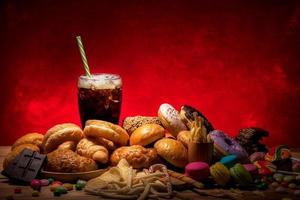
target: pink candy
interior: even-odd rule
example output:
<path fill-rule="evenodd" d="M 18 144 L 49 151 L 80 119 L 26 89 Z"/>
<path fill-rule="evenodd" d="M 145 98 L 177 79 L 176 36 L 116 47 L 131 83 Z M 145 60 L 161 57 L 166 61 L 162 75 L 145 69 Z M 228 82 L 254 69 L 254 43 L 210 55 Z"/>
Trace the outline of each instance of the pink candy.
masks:
<path fill-rule="evenodd" d="M 36 179 L 34 179 L 31 181 L 31 185 L 32 189 L 37 190 L 39 190 L 40 189 L 42 185 L 40 180 Z"/>

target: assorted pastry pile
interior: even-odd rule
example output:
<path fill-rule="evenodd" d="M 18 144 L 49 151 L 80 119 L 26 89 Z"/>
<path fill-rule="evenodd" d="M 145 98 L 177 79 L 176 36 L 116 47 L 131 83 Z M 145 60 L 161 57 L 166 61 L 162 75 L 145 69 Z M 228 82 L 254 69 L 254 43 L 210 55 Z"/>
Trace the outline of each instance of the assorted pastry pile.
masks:
<path fill-rule="evenodd" d="M 73 173 L 82 172 L 87 172 L 99 169 L 109 169 L 104 174 L 87 182 L 86 192 L 106 197 L 117 198 L 125 195 L 127 199 L 133 198 L 160 197 L 171 197 L 172 188 L 169 175 L 191 183 L 195 186 L 208 188 L 215 187 L 229 188 L 234 187 L 253 189 L 275 188 L 276 191 L 283 192 L 293 189 L 298 195 L 300 184 L 300 163 L 291 157 L 290 150 L 285 146 L 268 149 L 264 144 L 260 143 L 262 137 L 266 137 L 270 134 L 262 129 L 253 127 L 241 129 L 236 138 L 232 138 L 222 131 L 216 130 L 206 117 L 201 112 L 190 106 L 186 105 L 182 106 L 179 112 L 172 106 L 165 103 L 158 108 L 158 117 L 137 116 L 124 118 L 122 126 L 99 120 L 88 120 L 83 130 L 77 125 L 70 123 L 58 124 L 48 130 L 45 134 L 29 133 L 16 140 L 4 161 L 3 166 L 4 171 L 14 165 L 18 157 L 25 149 L 45 155 L 47 159 L 43 167 L 44 171 Z M 212 143 L 213 147 L 212 161 L 191 160 L 189 153 L 191 142 L 197 143 Z M 209 152 L 195 152 L 199 154 L 209 154 Z M 183 173 L 181 177 L 175 171 Z"/>

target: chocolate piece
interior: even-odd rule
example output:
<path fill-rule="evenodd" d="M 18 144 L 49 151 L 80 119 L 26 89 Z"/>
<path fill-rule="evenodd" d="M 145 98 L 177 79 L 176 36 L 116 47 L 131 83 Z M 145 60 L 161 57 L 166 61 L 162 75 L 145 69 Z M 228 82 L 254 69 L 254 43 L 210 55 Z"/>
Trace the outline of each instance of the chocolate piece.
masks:
<path fill-rule="evenodd" d="M 16 159 L 9 164 L 9 166 L 1 173 L 3 174 L 9 178 L 16 181 L 25 182 L 29 182 L 37 176 L 44 163 L 46 159 L 46 156 L 34 151 L 28 149 L 24 149 L 16 158 Z"/>

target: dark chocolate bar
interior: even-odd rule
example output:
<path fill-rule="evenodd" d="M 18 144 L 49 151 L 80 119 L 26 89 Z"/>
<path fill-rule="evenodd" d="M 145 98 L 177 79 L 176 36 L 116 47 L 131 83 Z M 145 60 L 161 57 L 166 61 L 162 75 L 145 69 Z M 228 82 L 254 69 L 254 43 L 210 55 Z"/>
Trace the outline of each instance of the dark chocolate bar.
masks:
<path fill-rule="evenodd" d="M 33 179 L 36 178 L 46 160 L 46 156 L 37 152 L 33 151 L 29 149 L 24 149 L 16 158 L 15 160 L 11 162 L 8 166 L 2 173 L 9 178 L 15 181 L 25 182 L 29 182 Z"/>

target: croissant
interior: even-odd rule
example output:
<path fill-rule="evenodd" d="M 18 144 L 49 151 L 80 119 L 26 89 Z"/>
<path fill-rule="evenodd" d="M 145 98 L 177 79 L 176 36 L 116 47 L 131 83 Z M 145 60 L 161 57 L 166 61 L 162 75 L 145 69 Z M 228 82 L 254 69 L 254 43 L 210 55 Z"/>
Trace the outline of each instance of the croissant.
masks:
<path fill-rule="evenodd" d="M 90 138 L 83 138 L 82 141 L 81 139 L 77 145 L 77 153 L 82 156 L 89 158 L 91 158 L 96 161 L 101 163 L 104 164 L 108 162 L 108 158 L 109 154 L 107 149 L 103 146 L 96 143 L 96 141 Z"/>

